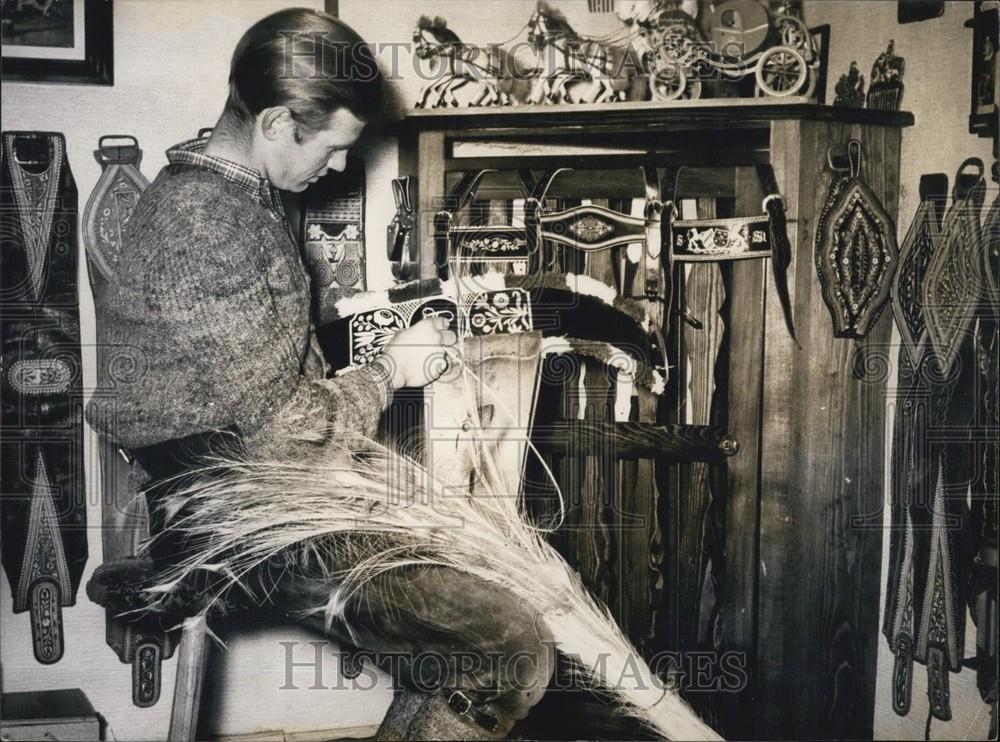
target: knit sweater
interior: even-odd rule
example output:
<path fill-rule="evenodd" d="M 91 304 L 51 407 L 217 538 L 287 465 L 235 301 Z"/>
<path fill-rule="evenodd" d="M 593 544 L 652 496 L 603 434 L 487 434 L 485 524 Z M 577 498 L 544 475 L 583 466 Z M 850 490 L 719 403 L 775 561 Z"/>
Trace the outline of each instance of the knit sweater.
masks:
<path fill-rule="evenodd" d="M 87 409 L 88 422 L 126 447 L 140 447 L 234 425 L 252 451 L 274 453 L 303 431 L 325 428 L 328 435 L 352 431 L 371 435 L 389 396 L 385 377 L 365 370 L 328 380 L 311 329 L 309 279 L 282 213 L 215 168 L 173 163 L 165 167 L 142 196 L 123 233 L 123 248 L 112 283 L 96 301 L 106 383 L 95 394 Z"/>

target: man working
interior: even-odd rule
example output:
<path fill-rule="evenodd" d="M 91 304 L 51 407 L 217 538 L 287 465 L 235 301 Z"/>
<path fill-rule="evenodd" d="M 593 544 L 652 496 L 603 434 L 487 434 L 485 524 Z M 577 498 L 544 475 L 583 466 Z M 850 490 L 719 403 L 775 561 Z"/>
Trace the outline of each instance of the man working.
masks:
<path fill-rule="evenodd" d="M 427 384 L 443 371 L 442 353 L 457 340 L 443 319 L 427 319 L 398 334 L 378 360 L 362 370 L 329 380 L 315 342 L 310 314 L 310 284 L 277 191 L 301 192 L 330 169 L 344 170 L 347 151 L 382 108 L 382 81 L 370 50 L 352 29 L 331 16 L 304 9 L 288 9 L 261 20 L 246 32 L 233 54 L 226 107 L 210 138 L 185 142 L 168 151 L 169 164 L 144 193 L 127 227 L 116 277 L 98 301 L 99 330 L 105 344 L 134 347 L 143 367 L 133 383 L 119 385 L 114 397 L 94 399 L 86 411 L 90 423 L 132 453 L 154 477 L 162 479 L 183 470 L 184 454 L 215 431 L 235 431 L 251 456 L 308 455 L 323 443 L 304 443 L 300 430 L 325 429 L 329 435 L 372 435 L 392 389 Z M 501 591 L 458 574 L 425 568 L 400 575 L 393 586 L 407 607 L 369 603 L 354 636 L 363 638 L 364 649 L 405 653 L 434 652 L 532 657 L 532 663 L 517 662 L 518 683 L 499 669 L 478 688 L 450 661 L 423 688 L 435 687 L 435 693 L 399 692 L 379 732 L 381 739 L 486 739 L 502 737 L 540 699 L 554 667 L 552 651 L 529 614 Z M 279 584 L 277 592 L 290 608 L 319 602 L 334 586 L 318 578 Z M 415 670 L 403 662 L 398 680 L 406 684 Z"/>

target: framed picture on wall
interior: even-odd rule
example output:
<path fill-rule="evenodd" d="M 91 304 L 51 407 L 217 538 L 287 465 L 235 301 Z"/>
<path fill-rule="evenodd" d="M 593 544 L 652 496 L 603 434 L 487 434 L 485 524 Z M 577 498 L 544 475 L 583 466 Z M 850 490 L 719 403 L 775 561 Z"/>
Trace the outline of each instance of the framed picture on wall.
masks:
<path fill-rule="evenodd" d="M 816 83 L 812 98 L 818 104 L 822 105 L 826 103 L 827 73 L 831 27 L 828 23 L 809 29 L 818 57 L 819 66 L 817 72 Z"/>
<path fill-rule="evenodd" d="M 1000 107 L 1000 85 L 997 62 L 998 44 L 998 25 L 1000 14 L 1000 0 L 977 0 L 974 7 L 974 17 L 965 25 L 971 25 L 973 29 L 973 45 L 970 132 L 985 136 L 996 136 L 998 111 Z"/>
<path fill-rule="evenodd" d="M 0 0 L 0 12 L 2 47 L 2 80 L 7 81 L 113 85 L 113 0 Z"/>

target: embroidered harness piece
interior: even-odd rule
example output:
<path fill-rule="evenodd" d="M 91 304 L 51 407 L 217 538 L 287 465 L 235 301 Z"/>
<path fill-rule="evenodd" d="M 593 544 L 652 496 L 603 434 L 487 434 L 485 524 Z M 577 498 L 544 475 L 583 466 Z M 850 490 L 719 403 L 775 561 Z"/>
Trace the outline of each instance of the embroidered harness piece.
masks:
<path fill-rule="evenodd" d="M 890 555 L 883 631 L 896 658 L 892 686 L 893 710 L 904 716 L 911 707 L 913 662 L 926 664 L 931 715 L 943 721 L 951 718 L 949 673 L 962 670 L 967 604 L 977 623 L 978 682 L 984 701 L 996 704 L 996 547 L 998 486 L 997 397 L 998 338 L 996 310 L 978 294 L 981 283 L 956 288 L 952 283 L 982 264 L 978 231 L 978 200 L 969 193 L 982 188 L 981 174 L 963 174 L 960 169 L 944 229 L 939 228 L 947 182 L 941 174 L 921 178 L 922 203 L 908 233 L 894 293 L 894 307 L 903 338 L 898 357 L 899 372 L 892 449 Z M 933 322 L 956 332 L 943 349 L 934 346 Z M 960 307 L 929 301 L 934 296 L 966 303 Z"/>
<path fill-rule="evenodd" d="M 135 138 L 128 135 L 111 135 L 100 137 L 94 156 L 103 170 L 83 212 L 83 238 L 88 260 L 89 277 L 92 288 L 96 291 L 113 276 L 122 246 L 122 230 L 131 217 L 141 194 L 150 183 L 139 170 L 142 153 Z"/>
<path fill-rule="evenodd" d="M 755 168 L 759 183 L 765 196 L 762 202 L 763 215 L 744 217 L 666 221 L 669 233 L 670 262 L 710 262 L 758 258 L 770 258 L 775 288 L 782 308 L 785 324 L 790 336 L 795 340 L 795 329 L 788 286 L 787 271 L 791 261 L 791 247 L 787 234 L 787 222 L 784 207 L 773 168 L 770 164 L 759 164 Z M 677 196 L 671 194 L 671 201 Z"/>
<path fill-rule="evenodd" d="M 656 350 L 645 325 L 640 306 L 624 298 L 608 303 L 607 298 L 579 292 L 580 285 L 597 295 L 601 291 L 583 277 L 551 273 L 541 277 L 522 277 L 498 274 L 470 277 L 458 284 L 463 288 L 456 299 L 449 294 L 456 284 L 437 282 L 415 282 L 384 295 L 374 294 L 367 300 L 360 294 L 337 304 L 339 310 L 348 314 L 318 328 L 317 337 L 327 360 L 336 371 L 342 372 L 367 364 L 381 353 L 396 333 L 427 317 L 444 316 L 462 338 L 473 338 L 520 334 L 537 331 L 544 337 L 588 340 L 607 348 L 604 359 L 614 355 L 633 358 L 636 376 L 648 385 L 652 384 Z M 604 294 L 614 294 L 613 287 L 603 286 Z"/>
<path fill-rule="evenodd" d="M 924 286 L 925 278 L 934 250 L 939 247 L 941 226 L 947 198 L 948 178 L 945 174 L 922 175 L 920 182 L 921 203 L 900 249 L 899 266 L 892 285 L 892 307 L 903 344 L 913 364 L 920 363 L 921 349 L 925 341 L 926 324 L 924 318 Z"/>
<path fill-rule="evenodd" d="M 74 605 L 87 554 L 80 339 L 76 276 L 77 190 L 65 156 L 65 142 L 60 133 L 34 132 L 5 132 L 2 136 L 2 164 L 0 168 L 0 221 L 6 240 L 0 259 L 3 370 L 0 391 L 3 427 L 0 523 L 3 565 L 13 592 L 15 612 L 30 611 L 34 656 L 42 664 L 58 662 L 65 650 L 61 608 Z"/>
<path fill-rule="evenodd" d="M 954 362 L 976 315 L 978 305 L 983 296 L 984 259 L 979 217 L 985 194 L 984 166 L 981 160 L 970 158 L 961 165 L 954 183 L 952 205 L 945 216 L 941 234 L 941 244 L 930 261 L 924 286 L 924 314 L 930 343 L 943 369 L 947 372 Z M 966 168 L 973 168 L 974 172 L 966 173 Z"/>
<path fill-rule="evenodd" d="M 861 178 L 861 141 L 852 139 L 847 145 L 849 167 L 845 169 L 833 166 L 832 152 L 828 153 L 830 169 L 840 173 L 835 176 L 817 225 L 815 249 L 815 262 L 824 300 L 832 316 L 835 336 L 843 338 L 863 338 L 878 319 L 890 294 L 893 276 L 896 270 L 898 251 L 895 238 L 895 225 L 873 192 Z"/>
<path fill-rule="evenodd" d="M 673 234 L 671 246 L 673 260 L 691 262 L 768 257 L 772 255 L 769 220 L 765 217 L 757 218 L 731 218 L 704 220 L 681 220 L 673 222 Z"/>

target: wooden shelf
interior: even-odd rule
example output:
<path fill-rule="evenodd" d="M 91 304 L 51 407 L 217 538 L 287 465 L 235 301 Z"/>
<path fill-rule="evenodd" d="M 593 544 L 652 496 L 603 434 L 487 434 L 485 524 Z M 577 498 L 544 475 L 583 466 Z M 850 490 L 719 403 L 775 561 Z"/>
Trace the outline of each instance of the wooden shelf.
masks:
<path fill-rule="evenodd" d="M 459 173 L 497 168 L 479 195 L 486 200 L 516 198 L 537 170 L 572 167 L 548 194 L 568 198 L 643 198 L 645 185 L 634 166 L 683 167 L 675 195 L 698 199 L 699 215 L 760 214 L 763 194 L 753 166 L 770 163 L 784 200 L 793 255 L 788 272 L 798 343 L 787 334 L 768 260 L 738 260 L 719 267 L 703 262 L 673 273 L 673 306 L 700 321 L 697 331 L 671 315 L 665 337 L 673 367 L 663 398 L 640 410 L 640 420 L 667 430 L 674 424 L 717 425 L 741 445 L 722 468 L 658 466 L 653 489 L 638 488 L 639 472 L 604 454 L 613 435 L 601 404 L 587 405 L 583 430 L 555 431 L 554 446 L 572 437 L 585 452 L 560 470 L 575 504 L 564 544 L 588 586 L 604 600 L 643 651 L 698 652 L 706 648 L 742 663 L 747 676 L 738 690 L 701 696 L 729 738 L 872 738 L 878 629 L 886 379 L 860 362 L 890 343 L 892 314 L 885 311 L 863 341 L 835 338 L 814 267 L 815 231 L 832 177 L 826 162 L 829 146 L 858 138 L 864 146 L 861 174 L 893 220 L 897 216 L 902 128 L 914 125 L 913 114 L 815 105 L 802 98 L 786 98 L 418 110 L 398 121 L 400 173 L 415 176 L 420 277 L 436 276 L 435 217 Z M 559 399 L 557 419 L 578 420 L 579 405 L 568 390 Z M 608 397 L 598 374 L 583 375 L 589 400 Z M 612 265 L 583 266 L 583 274 L 611 283 Z M 789 683 L 789 668 L 809 668 Z M 628 530 L 639 517 L 647 530 Z M 654 444 L 663 464 L 664 445 Z"/>
<path fill-rule="evenodd" d="M 479 107 L 440 109 L 417 109 L 408 111 L 401 120 L 390 127 L 390 133 L 398 135 L 427 130 L 454 130 L 456 134 L 471 135 L 478 131 L 489 130 L 492 135 L 502 135 L 505 129 L 513 135 L 529 129 L 535 134 L 564 134 L 575 129 L 584 129 L 589 132 L 633 130 L 638 131 L 687 129 L 705 126 L 725 128 L 755 128 L 775 120 L 800 119 L 881 126 L 908 127 L 914 124 L 913 114 L 905 111 L 889 112 L 814 104 L 804 97 L 792 97 L 785 99 L 723 99 L 634 102 L 602 104 L 533 105 L 504 107 Z"/>

